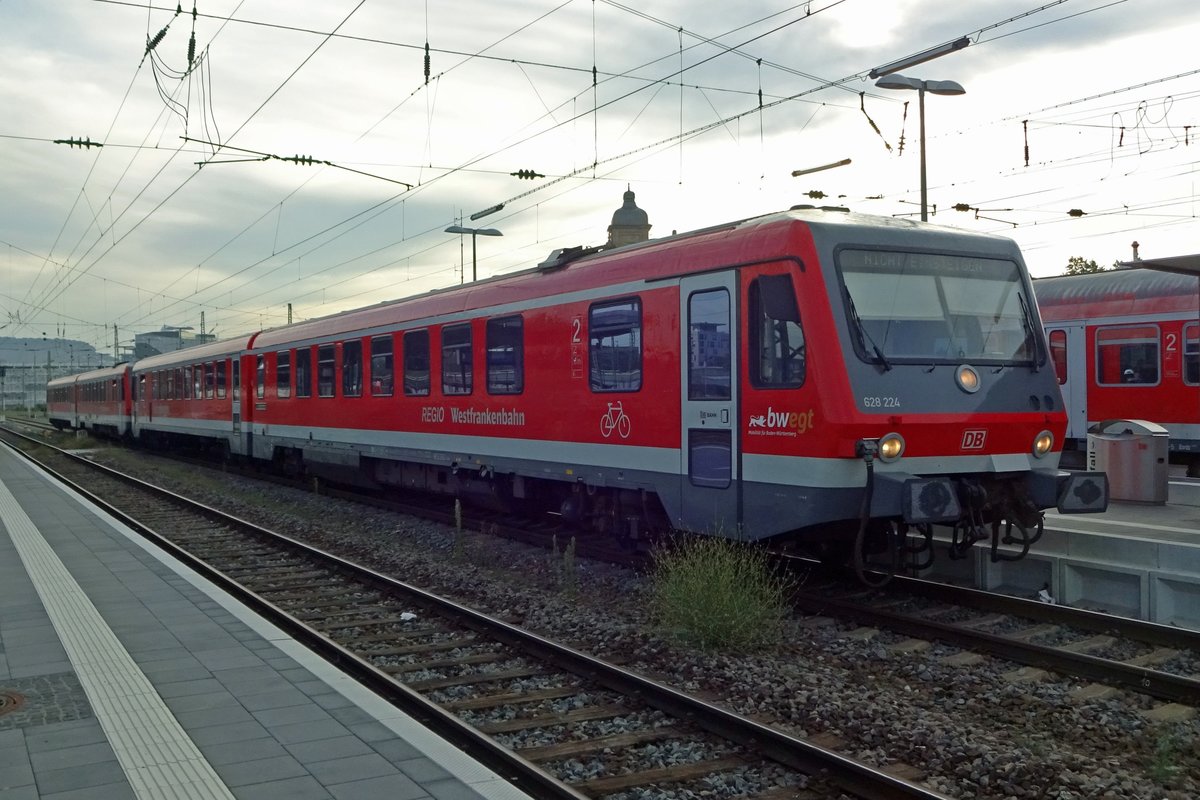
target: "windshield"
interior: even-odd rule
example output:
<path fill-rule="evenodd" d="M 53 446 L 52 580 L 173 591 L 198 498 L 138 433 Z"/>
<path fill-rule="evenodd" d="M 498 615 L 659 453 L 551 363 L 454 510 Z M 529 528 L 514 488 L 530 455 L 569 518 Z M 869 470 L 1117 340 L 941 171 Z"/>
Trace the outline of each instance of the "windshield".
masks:
<path fill-rule="evenodd" d="M 860 357 L 887 365 L 889 361 L 1004 363 L 1034 364 L 1034 328 L 1024 298 L 1018 265 L 1008 260 L 921 253 L 844 249 L 837 254 L 850 318 L 856 324 Z"/>

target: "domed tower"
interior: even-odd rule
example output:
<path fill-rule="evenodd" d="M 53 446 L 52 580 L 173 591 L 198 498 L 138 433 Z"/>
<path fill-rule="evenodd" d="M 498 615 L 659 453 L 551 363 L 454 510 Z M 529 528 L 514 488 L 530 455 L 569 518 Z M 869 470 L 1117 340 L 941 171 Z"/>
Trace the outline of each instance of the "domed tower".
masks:
<path fill-rule="evenodd" d="M 634 192 L 627 187 L 623 197 L 623 205 L 613 213 L 612 223 L 608 228 L 608 237 L 607 248 L 613 248 L 648 240 L 650 227 L 647 213 L 636 205 Z"/>

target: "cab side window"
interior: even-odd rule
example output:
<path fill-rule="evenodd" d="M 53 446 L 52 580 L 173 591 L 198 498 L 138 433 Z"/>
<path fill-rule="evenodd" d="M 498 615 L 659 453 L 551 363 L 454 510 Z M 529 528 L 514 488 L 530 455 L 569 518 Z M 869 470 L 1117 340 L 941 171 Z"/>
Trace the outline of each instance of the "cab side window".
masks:
<path fill-rule="evenodd" d="M 750 381 L 755 388 L 790 388 L 802 386 L 806 377 L 806 359 L 805 340 L 792 277 L 786 274 L 761 276 L 753 281 L 749 288 L 748 340 Z"/>

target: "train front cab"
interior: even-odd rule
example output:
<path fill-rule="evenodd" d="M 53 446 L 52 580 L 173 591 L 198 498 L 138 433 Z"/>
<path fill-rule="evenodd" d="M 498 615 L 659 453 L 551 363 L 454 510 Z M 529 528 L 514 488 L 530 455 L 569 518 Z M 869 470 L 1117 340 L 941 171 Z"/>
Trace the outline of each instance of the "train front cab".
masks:
<path fill-rule="evenodd" d="M 917 546 L 932 554 L 934 525 L 947 526 L 950 555 L 962 558 L 975 542 L 991 539 L 993 560 L 1013 559 L 1005 545 L 1016 544 L 1018 559 L 1042 533 L 1042 508 L 1055 507 L 1065 513 L 1099 512 L 1107 508 L 1107 483 L 1102 474 L 1064 472 L 1056 467 L 1066 418 L 1018 251 L 1011 242 L 915 227 L 897 236 L 895 227 L 814 226 L 814 244 L 796 248 L 802 258 L 789 272 L 796 292 L 786 305 L 775 291 L 755 310 L 752 295 L 746 297 L 744 334 L 793 328 L 787 337 L 801 355 L 789 368 L 792 380 L 770 387 L 753 373 L 771 360 L 772 346 L 746 341 L 747 374 L 742 397 L 741 475 L 744 487 L 740 521 L 751 538 L 766 538 L 790 521 L 800 528 L 793 538 L 804 543 L 833 539 L 840 549 L 852 537 L 855 548 L 893 548 L 918 534 Z"/>

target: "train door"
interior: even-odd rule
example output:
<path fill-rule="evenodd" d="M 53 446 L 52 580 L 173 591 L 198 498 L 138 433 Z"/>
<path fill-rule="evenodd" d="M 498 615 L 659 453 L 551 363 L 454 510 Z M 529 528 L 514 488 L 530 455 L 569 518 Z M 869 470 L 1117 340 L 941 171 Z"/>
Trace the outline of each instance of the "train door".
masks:
<path fill-rule="evenodd" d="M 1066 439 L 1086 440 L 1088 423 L 1086 398 L 1088 383 L 1085 328 L 1083 324 L 1064 324 L 1047 327 L 1047 334 L 1052 362 L 1059 384 L 1068 419 Z"/>
<path fill-rule="evenodd" d="M 727 536 L 736 536 L 741 519 L 737 419 L 736 311 L 736 272 L 729 271 L 682 279 L 680 284 L 681 312 L 681 471 L 682 527 L 698 531 L 722 532 Z"/>

